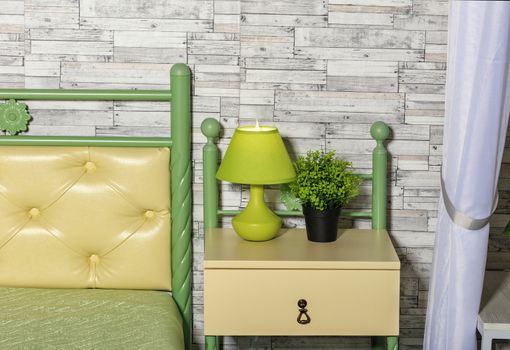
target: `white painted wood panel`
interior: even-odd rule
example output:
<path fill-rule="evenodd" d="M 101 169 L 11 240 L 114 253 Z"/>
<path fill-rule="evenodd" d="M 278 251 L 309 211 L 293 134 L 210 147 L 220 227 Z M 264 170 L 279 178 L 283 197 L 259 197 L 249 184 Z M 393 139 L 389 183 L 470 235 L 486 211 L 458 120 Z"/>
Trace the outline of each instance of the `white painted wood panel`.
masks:
<path fill-rule="evenodd" d="M 115 34 L 114 45 L 122 47 L 133 47 L 156 48 L 186 48 L 187 36 L 185 32 L 178 33 L 158 32 L 153 31 L 149 32 L 133 31 L 116 31 Z"/>
<path fill-rule="evenodd" d="M 303 58 L 332 59 L 357 60 L 382 61 L 422 61 L 425 57 L 425 49 L 388 49 L 384 48 L 380 49 L 364 48 L 354 47 L 356 48 L 328 47 L 302 47 L 296 46 L 295 51 L 296 57 Z"/>
<path fill-rule="evenodd" d="M 342 111 L 306 111 L 280 110 L 276 109 L 274 115 L 275 120 L 283 120 L 300 122 L 301 121 L 328 122 L 357 123 L 372 123 L 379 120 L 389 123 L 401 123 L 405 117 L 398 112 L 388 113 L 348 112 Z"/>
<path fill-rule="evenodd" d="M 447 33 L 449 33 L 446 30 L 442 31 L 427 31 L 426 34 L 426 43 L 429 44 L 442 44 L 446 45 L 447 43 Z"/>
<path fill-rule="evenodd" d="M 3 0 L 1 3 L 0 15 L 1 14 L 20 15 L 24 15 L 24 1 L 19 1 L 21 0 L 15 1 Z"/>
<path fill-rule="evenodd" d="M 290 37 L 255 36 L 243 36 L 241 43 L 241 56 L 246 57 L 286 57 L 291 58 L 293 57 L 294 39 Z"/>
<path fill-rule="evenodd" d="M 382 27 L 380 28 L 389 27 L 393 27 L 393 14 L 382 13 L 380 14 L 368 13 L 364 13 L 340 12 L 330 11 L 328 17 L 328 23 L 335 25 L 342 25 L 354 27 Z"/>
<path fill-rule="evenodd" d="M 396 29 L 417 30 L 447 30 L 447 16 L 415 15 L 396 15 L 394 21 L 394 26 Z"/>
<path fill-rule="evenodd" d="M 137 84 L 169 84 L 169 73 L 170 65 L 162 64 L 139 64 L 117 63 L 89 63 L 85 64 L 77 62 L 64 62 L 62 65 L 62 81 L 73 82 L 94 82 L 99 83 L 126 84 L 130 83 Z"/>
<path fill-rule="evenodd" d="M 23 33 L 24 31 L 25 17 L 22 15 L 20 15 L 4 14 L 0 12 L 0 31 L 2 32 L 19 33 Z"/>
<path fill-rule="evenodd" d="M 333 76 L 358 76 L 381 77 L 397 77 L 398 69 L 398 62 L 379 61 L 374 62 L 355 60 L 329 60 L 327 66 L 327 74 Z"/>
<path fill-rule="evenodd" d="M 42 4 L 40 5 L 31 5 L 25 4 L 25 21 L 24 23 L 26 28 L 64 28 L 79 29 L 79 7 L 73 4 L 69 6 L 50 6 Z"/>
<path fill-rule="evenodd" d="M 25 6 L 50 6 L 73 7 L 71 6 L 78 7 L 79 5 L 79 0 L 25 0 Z"/>
<path fill-rule="evenodd" d="M 92 29 L 69 29 L 47 28 L 39 29 L 41 28 L 33 28 L 29 30 L 29 38 L 32 40 L 41 40 L 45 41 L 50 40 L 57 41 L 55 40 L 72 41 L 102 41 L 113 42 L 114 33 L 111 31 Z"/>
<path fill-rule="evenodd" d="M 241 16 L 241 23 L 249 25 L 270 26 L 286 26 L 321 27 L 327 27 L 327 16 L 313 15 L 299 15 L 277 14 L 251 14 L 243 13 Z"/>
<path fill-rule="evenodd" d="M 115 62 L 134 63 L 172 63 L 170 64 L 186 61 L 186 49 L 170 49 L 148 48 L 116 47 L 114 49 Z"/>
<path fill-rule="evenodd" d="M 239 33 L 240 23 L 240 18 L 238 14 L 229 15 L 217 14 L 214 17 L 214 31 L 221 32 Z"/>
<path fill-rule="evenodd" d="M 329 149 L 333 149 L 342 154 L 370 154 L 375 146 L 375 140 L 364 140 L 356 139 L 355 141 L 351 139 L 329 139 L 326 141 Z M 429 155 L 429 141 L 420 141 L 394 140 L 388 144 L 388 150 L 393 156 L 410 155 Z"/>
<path fill-rule="evenodd" d="M 284 110 L 319 111 L 333 111 L 356 112 L 380 113 L 397 112 L 401 111 L 403 107 L 403 96 L 396 93 L 356 93 L 342 92 L 322 91 L 318 92 L 310 91 L 277 91 L 276 96 L 276 108 Z"/>
<path fill-rule="evenodd" d="M 213 23 L 212 19 L 173 19 L 154 17 L 156 18 L 127 18 L 107 17 L 109 18 L 88 17 L 80 16 L 80 28 L 92 29 L 115 30 L 139 30 L 144 31 L 156 29 L 160 31 L 193 32 L 205 32 L 213 30 Z"/>
<path fill-rule="evenodd" d="M 329 47 L 349 47 L 372 48 L 394 48 L 417 49 L 423 49 L 425 42 L 425 34 L 421 31 L 376 30 L 364 29 L 324 28 L 296 28 L 296 46 Z"/>
<path fill-rule="evenodd" d="M 277 58 L 255 57 L 248 57 L 243 59 L 241 63 L 245 68 L 260 69 L 275 69 L 298 70 L 326 70 L 327 64 L 327 60 L 311 59 L 310 58 L 304 59 L 293 58 L 283 59 Z"/>
<path fill-rule="evenodd" d="M 392 7 L 397 6 L 412 6 L 412 0 L 329 0 L 329 4 L 355 5 L 360 6 L 382 6 L 386 7 L 388 6 Z"/>
<path fill-rule="evenodd" d="M 113 55 L 113 42 L 99 42 L 77 41 L 42 41 L 34 40 L 31 44 L 31 54 L 44 54 L 57 55 L 61 54 L 66 55 L 76 55 L 107 56 Z"/>
<path fill-rule="evenodd" d="M 223 55 L 233 55 L 238 56 L 240 53 L 239 43 L 235 41 L 229 40 L 190 40 L 188 43 L 188 54 L 192 54 Z"/>
<path fill-rule="evenodd" d="M 110 0 L 106 1 L 94 0 L 80 0 L 80 8 L 81 16 L 88 17 L 105 17 L 128 18 L 154 18 L 197 19 L 208 19 L 212 18 L 213 12 L 213 1 L 180 0 L 166 1 L 153 1 L 149 3 L 145 0 L 132 0 L 128 2 L 121 0 Z"/>
<path fill-rule="evenodd" d="M 290 26 L 272 26 L 248 25 L 244 24 L 240 29 L 241 35 L 246 36 L 281 36 L 294 37 L 294 27 Z"/>
<path fill-rule="evenodd" d="M 246 72 L 246 82 L 266 82 L 308 84 L 326 84 L 326 71 L 316 71 L 294 70 L 265 70 L 259 69 L 255 70 L 249 68 Z"/>
<path fill-rule="evenodd" d="M 421 170 L 425 171 L 429 170 L 429 157 L 425 155 L 421 156 L 412 155 L 408 156 L 398 156 L 398 170 Z"/>
<path fill-rule="evenodd" d="M 241 11 L 244 13 L 271 13 L 294 14 L 317 15 L 327 15 L 327 0 L 319 0 L 310 2 L 309 0 L 243 0 L 241 3 Z"/>
<path fill-rule="evenodd" d="M 234 0 L 216 0 L 218 1 L 214 1 L 214 14 L 239 14 L 241 11 L 241 6 L 240 1 Z"/>
<path fill-rule="evenodd" d="M 413 13 L 420 15 L 433 15 L 448 16 L 448 1 L 443 0 L 441 1 L 419 0 L 413 0 Z"/>
<path fill-rule="evenodd" d="M 397 184 L 401 186 L 424 187 L 438 187 L 440 178 L 439 177 L 439 172 L 423 171 L 411 171 L 403 170 L 397 172 Z"/>
<path fill-rule="evenodd" d="M 386 62 L 382 61 L 370 62 L 367 61 L 331 60 L 328 63 L 327 74 L 328 72 L 327 85 L 327 90 L 344 91 L 386 92 L 398 92 L 398 64 L 395 62 Z"/>
<path fill-rule="evenodd" d="M 79 136 L 95 136 L 95 126 L 60 126 L 43 125 L 45 126 L 37 125 L 33 125 L 29 127 L 28 132 L 24 133 L 25 135 L 40 136 L 66 136 L 70 135 Z"/>
<path fill-rule="evenodd" d="M 26 75 L 25 78 L 25 88 L 44 89 L 56 89 L 60 88 L 60 78 L 58 77 L 39 77 L 35 76 L 35 77 Z"/>
<path fill-rule="evenodd" d="M 22 41 L 0 41 L 0 56 L 4 56 L 4 60 L 8 59 L 8 57 L 19 56 L 23 56 L 23 55 L 25 51 L 25 43 Z M 6 65 L 12 65 L 7 62 L 6 61 Z"/>
<path fill-rule="evenodd" d="M 257 89 L 255 90 L 244 89 L 240 91 L 240 104 L 257 104 L 274 105 L 274 90 L 261 90 Z"/>

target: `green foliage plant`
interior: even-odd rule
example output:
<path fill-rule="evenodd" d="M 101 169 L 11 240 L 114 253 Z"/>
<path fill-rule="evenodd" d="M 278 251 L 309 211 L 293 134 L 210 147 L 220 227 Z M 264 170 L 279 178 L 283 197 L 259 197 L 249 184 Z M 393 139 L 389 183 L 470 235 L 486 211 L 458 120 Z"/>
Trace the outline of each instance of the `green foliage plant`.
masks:
<path fill-rule="evenodd" d="M 353 173 L 352 164 L 336 157 L 334 151 L 325 152 L 324 150 L 307 151 L 306 156 L 299 156 L 294 164 L 297 174 L 297 178 L 294 182 L 289 184 L 290 194 L 296 197 L 303 207 L 311 207 L 320 211 L 324 211 L 331 208 L 342 207 L 352 199 L 359 194 L 359 189 L 361 182 L 361 178 L 357 175 Z"/>

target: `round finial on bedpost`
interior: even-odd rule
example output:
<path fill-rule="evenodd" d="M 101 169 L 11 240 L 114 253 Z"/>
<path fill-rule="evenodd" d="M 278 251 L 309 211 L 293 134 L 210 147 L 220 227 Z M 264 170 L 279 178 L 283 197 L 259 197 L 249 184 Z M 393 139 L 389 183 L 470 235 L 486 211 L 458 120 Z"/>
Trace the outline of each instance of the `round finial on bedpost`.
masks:
<path fill-rule="evenodd" d="M 209 139 L 216 137 L 218 137 L 220 132 L 220 123 L 215 119 L 211 118 L 207 118 L 202 122 L 201 126 L 201 130 L 204 135 Z"/>
<path fill-rule="evenodd" d="M 181 63 L 177 63 L 172 66 L 170 71 L 172 76 L 184 76 L 192 74 L 190 72 L 190 71 L 189 67 L 185 64 Z"/>
<path fill-rule="evenodd" d="M 372 138 L 373 138 L 379 143 L 383 141 L 388 138 L 390 130 L 386 123 L 385 123 L 381 121 L 376 121 L 378 122 L 373 123 L 370 130 Z"/>

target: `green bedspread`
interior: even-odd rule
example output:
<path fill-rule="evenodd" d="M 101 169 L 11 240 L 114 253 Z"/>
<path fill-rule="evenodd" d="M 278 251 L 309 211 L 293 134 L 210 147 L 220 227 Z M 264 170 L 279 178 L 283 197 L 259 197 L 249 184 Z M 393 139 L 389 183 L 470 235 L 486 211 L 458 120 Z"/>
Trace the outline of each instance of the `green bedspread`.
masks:
<path fill-rule="evenodd" d="M 160 349 L 179 350 L 183 349 L 183 332 L 179 312 L 169 292 L 124 290 L 72 289 L 0 288 L 0 349 L 113 349 Z"/>

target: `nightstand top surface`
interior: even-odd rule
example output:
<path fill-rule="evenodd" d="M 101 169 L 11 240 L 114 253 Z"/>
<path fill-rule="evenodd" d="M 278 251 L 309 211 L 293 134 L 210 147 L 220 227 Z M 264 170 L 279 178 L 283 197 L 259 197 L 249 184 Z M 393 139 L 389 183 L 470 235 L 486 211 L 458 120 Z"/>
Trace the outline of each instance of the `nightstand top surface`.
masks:
<path fill-rule="evenodd" d="M 369 230 L 353 229 L 339 230 L 338 238 L 335 242 L 327 243 L 308 242 L 305 229 L 282 229 L 275 239 L 263 242 L 252 242 L 243 240 L 231 229 L 211 229 L 206 233 L 204 268 L 208 269 L 244 269 L 319 269 L 396 270 L 400 269 L 400 262 L 386 230 Z"/>

